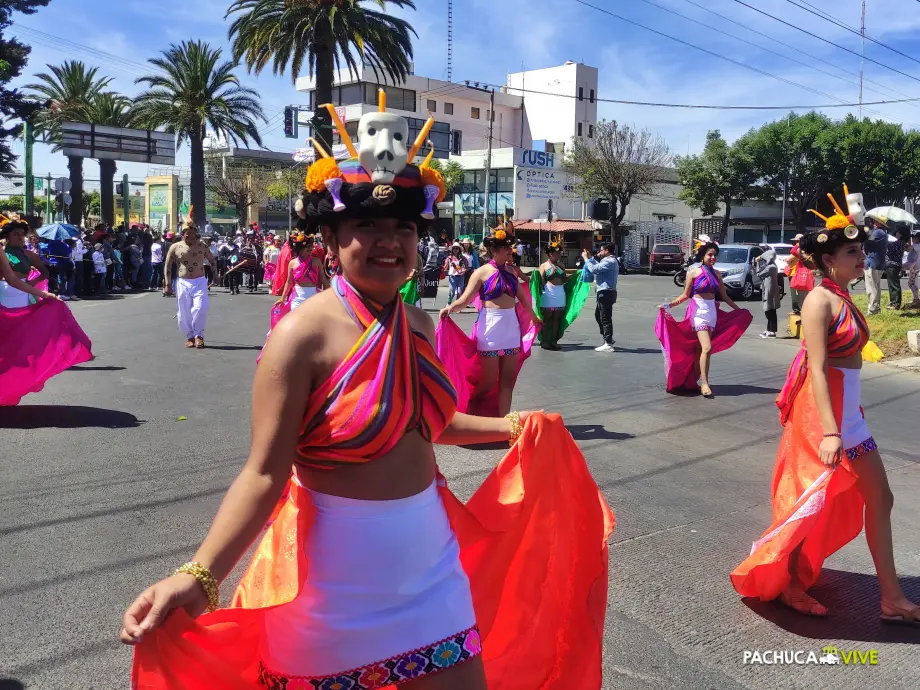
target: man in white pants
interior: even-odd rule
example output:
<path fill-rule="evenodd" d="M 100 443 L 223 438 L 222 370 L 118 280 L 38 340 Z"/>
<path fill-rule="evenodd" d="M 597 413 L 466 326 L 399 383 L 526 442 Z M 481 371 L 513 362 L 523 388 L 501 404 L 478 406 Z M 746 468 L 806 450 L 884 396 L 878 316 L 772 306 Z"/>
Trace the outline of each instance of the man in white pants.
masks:
<path fill-rule="evenodd" d="M 180 241 L 170 247 L 164 263 L 165 276 L 165 294 L 171 294 L 174 267 L 178 265 L 178 277 L 176 284 L 179 329 L 187 336 L 186 348 L 204 348 L 204 335 L 209 301 L 208 284 L 205 269 L 206 262 L 215 267 L 216 261 L 207 245 L 199 239 L 198 230 L 194 224 L 190 223 L 183 228 Z"/>

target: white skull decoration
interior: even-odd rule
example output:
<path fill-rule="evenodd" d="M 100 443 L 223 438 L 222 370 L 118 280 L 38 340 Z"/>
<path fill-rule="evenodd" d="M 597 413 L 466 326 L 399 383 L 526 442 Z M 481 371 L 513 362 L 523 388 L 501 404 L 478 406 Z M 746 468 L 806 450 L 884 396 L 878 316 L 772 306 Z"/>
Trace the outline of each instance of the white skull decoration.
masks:
<path fill-rule="evenodd" d="M 846 200 L 848 208 L 848 212 L 857 226 L 864 224 L 866 211 L 863 201 L 863 195 L 860 193 L 851 193 L 846 196 Z"/>
<path fill-rule="evenodd" d="M 371 112 L 362 116 L 358 124 L 359 154 L 359 163 L 375 183 L 390 184 L 408 163 L 408 123 L 403 117 L 385 112 Z"/>

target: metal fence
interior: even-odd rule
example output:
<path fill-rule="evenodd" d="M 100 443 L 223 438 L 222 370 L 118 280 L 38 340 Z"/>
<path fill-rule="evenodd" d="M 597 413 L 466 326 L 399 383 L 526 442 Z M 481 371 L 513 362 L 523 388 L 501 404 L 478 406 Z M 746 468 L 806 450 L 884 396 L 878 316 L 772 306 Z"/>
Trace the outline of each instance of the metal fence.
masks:
<path fill-rule="evenodd" d="M 639 268 L 648 265 L 650 252 L 656 244 L 678 244 L 685 255 L 689 253 L 691 242 L 691 228 L 688 224 L 673 222 L 645 221 L 639 221 L 628 226 L 629 234 L 625 239 L 624 253 L 624 261 L 629 268 Z"/>

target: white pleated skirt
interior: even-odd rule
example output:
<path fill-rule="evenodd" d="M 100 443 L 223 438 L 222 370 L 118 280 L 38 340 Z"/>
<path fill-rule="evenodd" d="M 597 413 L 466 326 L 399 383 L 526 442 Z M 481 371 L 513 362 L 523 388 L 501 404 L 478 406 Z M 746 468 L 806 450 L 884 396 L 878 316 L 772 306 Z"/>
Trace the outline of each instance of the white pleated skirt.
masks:
<path fill-rule="evenodd" d="M 291 310 L 295 309 L 311 297 L 317 295 L 317 288 L 314 286 L 303 287 L 305 286 L 294 285 L 294 295 L 291 301 Z"/>
<path fill-rule="evenodd" d="M 541 303 L 543 308 L 564 308 L 566 305 L 565 285 L 557 285 L 550 283 L 546 283 L 543 290 Z"/>
<path fill-rule="evenodd" d="M 14 309 L 29 306 L 31 300 L 29 294 L 11 286 L 6 281 L 0 280 L 0 305 L 9 309 Z"/>
<path fill-rule="evenodd" d="M 310 492 L 318 514 L 305 544 L 310 569 L 302 591 L 294 601 L 266 612 L 262 660 L 267 672 L 277 677 L 323 679 L 350 672 L 356 677 L 385 663 L 398 675 L 402 671 L 418 671 L 420 649 L 441 650 L 440 662 L 458 662 L 478 653 L 478 639 L 469 581 L 460 563 L 460 550 L 435 483 L 426 490 L 409 498 L 386 501 L 364 501 Z M 438 667 L 437 659 L 429 667 Z"/>
<path fill-rule="evenodd" d="M 521 347 L 521 335 L 520 326 L 515 308 L 501 309 L 483 307 L 480 311 L 477 322 L 477 348 L 480 353 L 496 353 L 515 354 Z"/>

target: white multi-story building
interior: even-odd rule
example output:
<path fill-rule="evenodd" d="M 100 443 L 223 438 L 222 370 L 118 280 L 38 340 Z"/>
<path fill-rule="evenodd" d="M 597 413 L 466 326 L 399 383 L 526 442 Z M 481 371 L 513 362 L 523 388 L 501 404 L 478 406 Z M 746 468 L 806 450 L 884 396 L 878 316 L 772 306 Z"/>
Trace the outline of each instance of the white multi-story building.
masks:
<path fill-rule="evenodd" d="M 435 146 L 436 157 L 442 158 L 489 148 L 489 121 L 492 120 L 492 148 L 513 147 L 553 151 L 561 155 L 574 138 L 593 139 L 597 118 L 596 98 L 598 70 L 572 61 L 560 66 L 508 75 L 506 85 L 495 89 L 493 113 L 491 88 L 477 83 L 454 83 L 410 74 L 402 84 L 390 85 L 382 82 L 370 67 L 362 66 L 354 73 L 346 69 L 338 70 L 334 79 L 333 102 L 350 135 L 355 137 L 360 116 L 377 108 L 379 88 L 383 88 L 387 95 L 387 110 L 408 118 L 411 136 L 419 131 L 430 114 L 436 118 L 429 138 Z M 306 94 L 307 107 L 301 113 L 302 122 L 308 121 L 314 107 L 315 77 L 300 77 L 295 89 Z M 338 144 L 338 134 L 333 137 Z"/>

